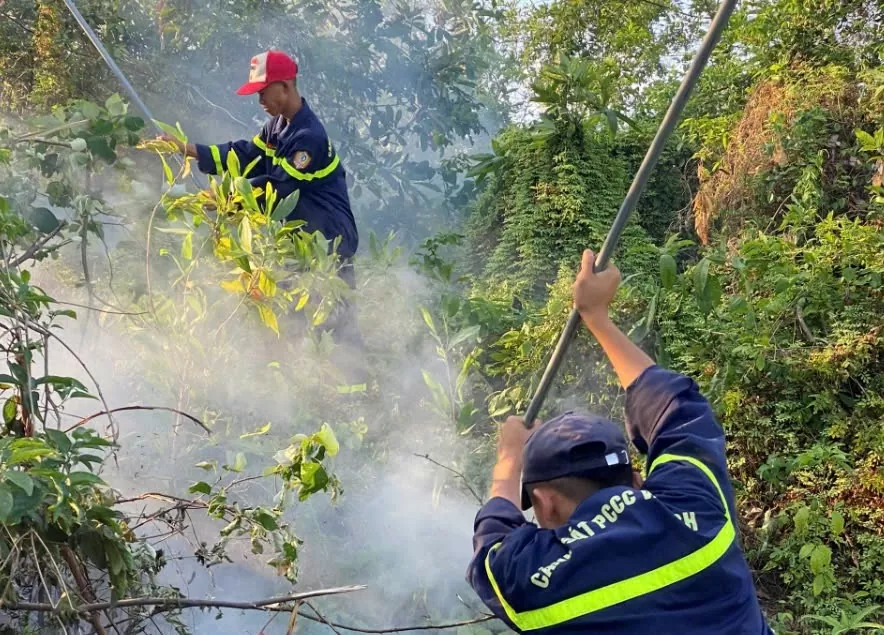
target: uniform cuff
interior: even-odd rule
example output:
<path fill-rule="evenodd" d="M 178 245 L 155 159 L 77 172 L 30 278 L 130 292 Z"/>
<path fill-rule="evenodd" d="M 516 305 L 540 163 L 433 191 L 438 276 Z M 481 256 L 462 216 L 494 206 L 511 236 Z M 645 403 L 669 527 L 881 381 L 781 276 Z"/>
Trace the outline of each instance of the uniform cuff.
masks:
<path fill-rule="evenodd" d="M 510 501 L 502 497 L 495 497 L 486 502 L 478 512 L 475 518 L 474 525 L 474 534 L 478 529 L 480 523 L 485 520 L 491 518 L 502 520 L 509 525 L 517 526 L 525 523 L 526 521 L 522 511 Z"/>
<path fill-rule="evenodd" d="M 221 174 L 218 170 L 218 164 L 210 146 L 198 144 L 195 145 L 198 157 L 198 167 L 200 171 L 206 174 Z"/>

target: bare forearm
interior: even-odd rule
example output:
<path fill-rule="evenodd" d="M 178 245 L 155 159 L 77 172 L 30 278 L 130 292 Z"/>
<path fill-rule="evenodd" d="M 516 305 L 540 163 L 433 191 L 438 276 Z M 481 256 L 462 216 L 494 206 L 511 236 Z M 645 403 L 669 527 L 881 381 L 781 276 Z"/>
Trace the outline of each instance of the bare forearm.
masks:
<path fill-rule="evenodd" d="M 606 313 L 603 315 L 593 316 L 588 319 L 584 317 L 584 322 L 601 346 L 611 363 L 623 387 L 627 388 L 648 368 L 654 365 L 654 361 L 622 332 Z"/>
<path fill-rule="evenodd" d="M 499 455 L 492 473 L 492 482 L 489 494 L 489 498 L 500 497 L 505 498 L 518 507 L 521 502 L 520 480 L 521 470 L 521 458 L 505 455 Z"/>

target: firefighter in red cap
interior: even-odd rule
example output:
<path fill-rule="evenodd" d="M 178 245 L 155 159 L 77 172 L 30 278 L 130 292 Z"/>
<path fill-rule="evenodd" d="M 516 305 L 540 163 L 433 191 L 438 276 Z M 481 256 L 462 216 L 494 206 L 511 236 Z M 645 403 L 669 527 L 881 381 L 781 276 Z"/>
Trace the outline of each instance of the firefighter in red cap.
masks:
<path fill-rule="evenodd" d="M 171 136 L 163 135 L 162 139 L 176 144 L 181 152 L 198 160 L 198 167 L 203 173 L 220 175 L 225 169 L 229 152 L 235 152 L 242 167 L 256 162 L 248 176 L 253 186 L 260 189 L 271 183 L 280 200 L 299 189 L 300 195 L 297 205 L 287 220 L 304 220 L 307 233 L 318 231 L 331 242 L 340 237 L 338 253 L 342 260 L 341 276 L 351 288 L 356 288 L 352 260 L 358 246 L 358 234 L 348 195 L 345 169 L 321 122 L 300 94 L 297 85 L 298 64 L 284 52 L 272 50 L 251 58 L 249 81 L 237 90 L 238 95 L 258 94 L 260 105 L 270 117 L 259 134 L 248 140 L 238 140 L 216 145 L 182 144 Z"/>

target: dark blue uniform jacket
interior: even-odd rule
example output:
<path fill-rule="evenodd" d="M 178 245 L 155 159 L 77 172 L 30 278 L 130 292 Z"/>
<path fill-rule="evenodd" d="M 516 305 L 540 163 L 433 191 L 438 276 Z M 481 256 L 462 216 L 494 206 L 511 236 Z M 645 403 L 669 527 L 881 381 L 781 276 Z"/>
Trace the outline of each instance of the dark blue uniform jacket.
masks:
<path fill-rule="evenodd" d="M 527 522 L 519 508 L 503 498 L 493 498 L 482 507 L 475 520 L 474 555 L 466 577 L 486 605 L 516 631 L 544 634 L 650 634 L 771 635 L 762 614 L 748 566 L 736 539 L 736 515 L 733 492 L 726 473 L 724 433 L 693 380 L 655 366 L 646 370 L 627 390 L 626 409 L 628 433 L 639 450 L 648 454 L 649 474 L 642 489 L 615 487 L 600 490 L 582 502 L 564 527 L 552 531 Z"/>
<path fill-rule="evenodd" d="M 358 235 L 348 196 L 345 171 L 324 127 L 304 99 L 302 107 L 289 123 L 283 116 L 274 117 L 267 122 L 259 135 L 250 140 L 239 140 L 217 145 L 196 145 L 199 169 L 206 174 L 220 174 L 226 170 L 228 153 L 234 151 L 244 172 L 249 164 L 256 162 L 247 174 L 253 186 L 262 187 L 271 182 L 279 200 L 300 189 L 300 197 L 296 207 L 288 219 L 307 221 L 303 229 L 308 232 L 318 231 L 331 242 L 340 235 L 342 241 L 337 252 L 344 258 L 352 257 L 358 248 Z"/>

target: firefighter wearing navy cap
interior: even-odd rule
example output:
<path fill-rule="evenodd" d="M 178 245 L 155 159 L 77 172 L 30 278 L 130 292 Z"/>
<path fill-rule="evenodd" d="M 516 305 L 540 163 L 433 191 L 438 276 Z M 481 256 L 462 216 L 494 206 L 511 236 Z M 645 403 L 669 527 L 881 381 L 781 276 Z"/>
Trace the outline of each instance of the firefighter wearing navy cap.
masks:
<path fill-rule="evenodd" d="M 529 430 L 519 418 L 512 417 L 502 425 L 489 500 L 477 514 L 474 527 L 474 555 L 466 577 L 486 605 L 515 631 L 546 634 L 609 633 L 665 635 L 708 634 L 772 635 L 762 613 L 749 568 L 738 542 L 736 509 L 726 466 L 724 433 L 695 383 L 688 377 L 660 368 L 616 327 L 608 316 L 608 307 L 619 285 L 619 272 L 613 267 L 593 274 L 593 253 L 586 251 L 572 292 L 583 321 L 603 348 L 626 391 L 626 427 L 635 447 L 647 456 L 647 478 L 643 482 L 630 464 L 626 438 L 618 425 L 597 416 L 567 413 Z M 522 511 L 533 507 L 538 525 L 526 521 Z"/>
<path fill-rule="evenodd" d="M 270 117 L 259 134 L 250 139 L 238 140 L 216 145 L 188 144 L 184 146 L 171 136 L 163 135 L 162 139 L 176 144 L 186 155 L 198 159 L 198 168 L 206 174 L 220 174 L 226 169 L 228 153 L 234 152 L 243 168 L 255 162 L 248 176 L 252 186 L 262 188 L 271 183 L 280 200 L 299 189 L 300 195 L 297 205 L 287 220 L 305 220 L 304 231 L 319 232 L 330 241 L 341 238 L 337 253 L 342 257 L 341 276 L 351 288 L 356 288 L 352 260 L 358 248 L 358 234 L 348 195 L 345 170 L 324 126 L 297 89 L 298 64 L 284 52 L 271 50 L 251 58 L 249 81 L 236 90 L 239 95 L 258 94 L 260 105 Z"/>

